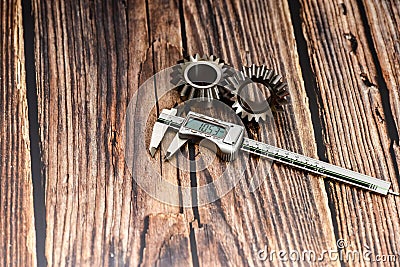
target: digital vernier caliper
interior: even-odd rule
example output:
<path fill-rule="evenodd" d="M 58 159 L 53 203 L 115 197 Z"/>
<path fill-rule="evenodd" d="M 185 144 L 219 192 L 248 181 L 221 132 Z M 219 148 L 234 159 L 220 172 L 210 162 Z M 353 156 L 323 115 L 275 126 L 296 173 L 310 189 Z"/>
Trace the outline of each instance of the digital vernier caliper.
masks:
<path fill-rule="evenodd" d="M 214 118 L 190 111 L 186 118 L 178 117 L 176 109 L 164 109 L 161 113 L 154 125 L 150 145 L 150 155 L 154 155 L 167 130 L 170 128 L 178 132 L 177 133 L 166 152 L 165 159 L 169 159 L 190 139 L 196 141 L 201 141 L 202 145 L 212 150 L 225 161 L 234 161 L 240 150 L 283 163 L 342 182 L 350 184 L 379 194 L 386 195 L 389 193 L 398 196 L 399 194 L 390 190 L 391 183 L 327 163 L 270 145 L 244 137 L 245 128 L 239 125 L 219 120 Z"/>

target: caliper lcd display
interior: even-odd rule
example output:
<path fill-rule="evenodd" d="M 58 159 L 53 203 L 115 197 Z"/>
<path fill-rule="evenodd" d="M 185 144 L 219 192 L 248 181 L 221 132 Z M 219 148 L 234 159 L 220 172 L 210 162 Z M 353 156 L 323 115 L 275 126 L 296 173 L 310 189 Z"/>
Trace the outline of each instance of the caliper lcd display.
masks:
<path fill-rule="evenodd" d="M 196 118 L 191 117 L 190 119 L 189 117 L 185 127 L 205 134 L 211 135 L 218 138 L 222 138 L 224 137 L 226 133 L 226 129 L 223 127 L 207 121 Z"/>

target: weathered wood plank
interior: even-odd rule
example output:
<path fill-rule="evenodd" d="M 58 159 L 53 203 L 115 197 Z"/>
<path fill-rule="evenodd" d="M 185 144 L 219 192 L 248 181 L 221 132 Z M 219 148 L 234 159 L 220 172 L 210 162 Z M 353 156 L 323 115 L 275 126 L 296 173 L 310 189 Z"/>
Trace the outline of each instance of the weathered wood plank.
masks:
<path fill-rule="evenodd" d="M 191 209 L 184 209 L 180 207 L 174 207 L 167 204 L 162 204 L 164 209 L 155 209 L 154 206 L 159 206 L 158 200 L 151 199 L 156 203 L 148 203 L 149 207 L 153 206 L 152 209 L 147 211 L 149 215 L 149 221 L 145 237 L 145 242 L 141 249 L 143 252 L 143 256 L 141 260 L 141 266 L 192 266 L 192 254 L 190 242 L 190 228 L 189 224 L 193 219 L 193 214 Z M 152 59 L 152 68 L 154 74 L 164 69 L 176 64 L 177 60 L 182 57 L 182 49 L 181 28 L 179 14 L 179 1 L 173 0 L 166 1 L 149 1 L 147 6 L 148 18 L 149 40 L 149 49 L 153 53 L 148 57 Z M 173 133 L 168 133 L 155 156 L 156 162 L 156 166 L 159 166 L 162 178 L 176 185 L 186 186 L 190 185 L 190 174 L 163 160 L 163 156 L 162 151 L 166 149 L 163 145 L 169 145 L 169 141 L 173 139 Z M 175 91 L 163 97 L 162 98 L 158 89 L 157 95 L 151 95 L 155 98 L 156 96 L 160 97 L 160 101 L 154 106 L 153 111 L 150 115 L 154 117 L 148 123 L 149 127 L 146 134 L 147 138 L 147 144 L 149 144 L 152 130 L 152 126 L 159 112 L 164 108 L 171 108 L 177 103 L 181 103 L 178 95 Z M 143 171 L 138 168 L 138 176 Z M 180 194 L 178 188 L 176 193 Z M 143 79 L 140 84 L 144 83 Z"/>
<path fill-rule="evenodd" d="M 335 236 L 323 180 L 286 167 L 274 166 L 271 175 L 261 189 L 253 194 L 248 192 L 246 183 L 242 183 L 233 191 L 215 203 L 198 208 L 184 209 L 163 204 L 147 195 L 133 180 L 124 162 L 124 117 L 129 100 L 140 85 L 155 72 L 172 65 L 181 57 L 182 38 L 187 41 L 188 53 L 215 54 L 229 61 L 234 66 L 253 63 L 265 63 L 288 77 L 292 103 L 277 119 L 277 144 L 282 147 L 316 157 L 316 149 L 307 96 L 302 79 L 288 4 L 235 1 L 224 3 L 211 2 L 198 3 L 191 1 L 184 2 L 183 18 L 179 11 L 180 1 L 58 1 L 46 2 L 35 0 L 33 4 L 35 19 L 36 40 L 35 44 L 38 79 L 39 115 L 46 187 L 47 231 L 46 254 L 49 266 L 82 265 L 159 265 L 168 264 L 189 265 L 264 264 L 256 258 L 259 250 L 267 245 L 270 250 L 312 250 L 317 253 L 335 247 Z M 324 120 L 324 135 L 331 144 L 328 150 L 332 162 L 351 168 L 350 162 L 357 162 L 362 169 L 378 175 L 379 166 L 385 169 L 380 173 L 393 175 L 393 162 L 385 159 L 387 139 L 384 122 L 377 121 L 375 114 L 382 113 L 378 95 L 373 88 L 364 88 L 370 95 L 361 101 L 349 91 L 353 83 L 360 83 L 355 62 L 347 52 L 351 47 L 343 46 L 345 32 L 338 32 L 335 41 L 340 43 L 334 57 L 329 57 L 324 49 L 324 32 L 313 24 L 316 10 L 304 11 L 310 51 L 318 51 L 318 55 L 310 53 L 315 68 L 322 73 L 317 79 L 325 113 L 319 114 Z M 383 214 L 389 211 L 391 220 L 396 212 L 392 203 L 344 186 L 334 186 L 334 194 L 335 222 L 340 222 L 338 232 L 351 243 L 371 240 L 379 235 L 377 230 L 387 231 L 373 244 L 383 252 L 394 251 L 390 239 L 398 229 L 398 223 L 380 228 L 370 226 L 373 221 L 383 222 Z M 159 152 L 154 163 L 159 167 L 164 179 L 184 185 L 203 184 L 220 173 L 222 167 L 218 166 L 197 174 L 197 178 L 162 161 Z M 360 157 L 346 152 L 335 133 L 345 128 L 349 124 L 361 134 L 371 127 L 372 132 L 367 138 L 354 140 L 350 136 L 345 136 Z M 331 94 L 323 84 L 336 85 L 341 84 L 341 79 L 347 79 L 344 86 L 347 95 Z M 336 65 L 351 65 L 354 69 L 327 71 L 324 62 L 332 59 Z M 160 103 L 159 109 L 179 101 L 176 94 Z M 252 137 L 264 139 L 265 129 L 253 128 Z M 365 46 L 360 56 L 363 65 L 371 57 Z M 375 163 L 375 169 L 362 165 L 361 156 Z M 345 106 L 339 99 L 350 99 L 359 106 Z M 361 119 L 362 128 L 354 122 L 360 113 L 371 117 Z M 345 218 L 355 213 L 364 219 L 371 213 L 364 225 L 358 218 Z M 352 121 L 339 126 L 340 122 L 326 119 L 335 117 Z M 376 158 L 366 152 L 375 147 L 380 147 Z M 352 205 L 352 197 L 362 205 L 363 211 Z M 181 23 L 185 24 L 185 36 L 181 36 Z M 333 12 L 335 8 L 323 6 L 322 10 Z M 373 232 L 362 231 L 361 227 L 372 227 Z M 344 234 L 347 226 L 355 228 L 355 238 L 351 229 Z M 360 201 L 364 199 L 372 204 L 368 207 Z M 348 29 L 357 28 L 352 23 L 347 23 Z M 342 22 L 339 15 L 330 19 Z M 133 175 L 139 175 L 143 172 L 138 168 Z M 349 110 L 349 115 L 338 113 Z M 359 144 L 363 151 L 356 150 Z M 259 162 L 252 159 L 252 165 Z M 365 244 L 357 243 L 358 248 Z"/>
<path fill-rule="evenodd" d="M 375 52 L 378 58 L 383 75 L 387 88 L 381 88 L 385 90 L 389 91 L 383 95 L 385 101 L 390 101 L 392 114 L 387 114 L 393 117 L 397 128 L 397 140 L 398 138 L 398 132 L 400 132 L 400 95 L 399 91 L 400 85 L 400 78 L 398 74 L 400 70 L 400 3 L 397 1 L 362 1 L 365 11 L 373 41 L 375 48 Z M 398 154 L 398 144 L 394 144 Z"/>
<path fill-rule="evenodd" d="M 393 190 L 398 191 L 396 167 L 399 162 L 390 153 L 391 141 L 388 131 L 388 123 L 385 119 L 385 109 L 382 100 L 385 89 L 377 80 L 379 75 L 367 39 L 369 34 L 362 22 L 362 15 L 356 1 L 344 1 L 340 4 L 329 1 L 313 1 L 303 0 L 302 3 L 303 31 L 306 38 L 312 67 L 317 85 L 316 92 L 320 100 L 318 108 L 326 150 L 326 156 L 332 163 L 383 179 L 394 183 Z M 331 193 L 329 197 L 333 204 L 338 238 L 344 238 L 351 246 L 351 250 L 363 251 L 367 245 L 374 255 L 387 255 L 396 254 L 400 249 L 400 222 L 398 208 L 400 199 L 393 196 L 384 197 L 365 192 L 345 185 L 331 184 Z M 395 73 L 386 73 L 384 77 L 390 81 L 397 79 Z M 395 37 L 388 28 L 385 34 Z M 394 99 L 392 109 L 396 109 L 396 100 Z M 396 93 L 392 91 L 391 98 L 396 98 Z M 381 31 L 387 27 L 381 24 Z M 379 61 L 385 61 L 385 57 L 381 57 Z M 360 263 L 350 262 L 356 266 Z"/>
<path fill-rule="evenodd" d="M 147 264 L 158 260 L 150 257 L 160 251 L 173 255 L 178 254 L 185 248 L 185 257 L 171 257 L 178 261 L 191 262 L 190 246 L 178 246 L 173 242 L 167 245 L 155 241 L 160 239 L 156 234 L 162 224 L 179 217 L 178 227 L 174 230 L 177 236 L 182 235 L 183 240 L 188 240 L 189 225 L 183 223 L 181 209 L 161 203 L 148 195 L 135 183 L 124 161 L 124 122 L 127 105 L 137 88 L 156 71 L 171 65 L 181 56 L 178 6 L 176 2 L 116 1 L 86 1 L 52 2 L 34 1 L 36 41 L 36 56 L 38 76 L 39 119 L 41 127 L 41 139 L 43 147 L 44 176 L 47 184 L 46 195 L 47 225 L 46 256 L 50 266 L 80 265 L 103 266 L 126 264 L 130 265 Z M 162 172 L 171 180 L 177 180 L 177 169 L 162 165 Z M 133 175 L 142 175 L 140 166 Z M 159 9 L 160 4 L 171 12 Z M 185 215 L 190 220 L 191 215 L 189 210 Z M 170 233 L 172 229 L 165 229 L 165 234 Z"/>
<path fill-rule="evenodd" d="M 243 265 L 282 264 L 275 255 L 273 262 L 258 260 L 258 251 L 267 247 L 268 251 L 312 250 L 320 254 L 323 249 L 335 248 L 335 238 L 328 204 L 322 179 L 281 165 L 274 165 L 271 173 L 257 192 L 251 194 L 247 189 L 246 182 L 242 182 L 231 192 L 215 203 L 199 208 L 201 224 L 195 230 L 195 236 L 200 265 L 205 266 L 214 265 Z M 225 59 L 236 67 L 246 64 L 265 64 L 286 76 L 291 94 L 292 104 L 285 108 L 285 112 L 276 117 L 276 134 L 278 146 L 311 156 L 316 156 L 316 150 L 309 110 L 295 43 L 289 8 L 286 2 L 256 1 L 232 1 L 222 2 L 214 1 L 202 4 L 191 1 L 185 1 L 185 20 L 188 49 L 189 53 L 213 53 Z M 209 173 L 198 173 L 198 183 L 202 184 L 211 179 L 215 179 L 220 171 L 208 169 Z M 252 136 L 263 140 L 267 124 L 251 132 Z M 251 170 L 245 179 L 250 180 L 258 160 L 253 159 Z M 266 164 L 260 161 L 259 169 L 268 168 Z M 267 177 L 267 172 L 261 172 L 262 177 Z M 333 261 L 332 265 L 339 264 Z"/>
<path fill-rule="evenodd" d="M 2 1 L 0 5 L 0 26 L 1 30 L 0 39 L 1 48 L 0 53 L 0 107 L 1 111 L 0 120 L 0 217 L 0 266 L 36 266 L 35 228 L 34 223 L 33 196 L 32 183 L 28 116 L 25 71 L 25 61 L 24 50 L 21 1 Z"/>
<path fill-rule="evenodd" d="M 380 89 L 383 105 L 383 109 L 385 113 L 385 117 L 388 127 L 388 133 L 391 140 L 390 152 L 396 159 L 396 174 L 399 180 L 400 149 L 399 144 L 400 120 L 400 79 L 398 74 L 400 70 L 400 38 L 399 34 L 400 24 L 400 6 L 398 1 L 363 1 L 363 7 L 362 14 L 364 17 L 364 11 L 368 23 L 372 41 L 374 46 L 373 57 L 375 54 L 377 62 L 375 64 L 379 64 L 378 73 L 384 79 L 378 79 L 378 85 L 383 88 Z"/>
<path fill-rule="evenodd" d="M 121 132 L 118 126 L 122 124 L 126 102 L 138 82 L 139 63 L 133 69 L 128 69 L 128 58 L 134 62 L 139 62 L 147 55 L 147 37 L 144 2 L 136 6 L 135 19 L 132 23 L 139 29 L 128 29 L 126 3 L 122 2 L 111 3 L 91 2 L 36 1 L 33 6 L 36 24 L 36 55 L 38 76 L 39 116 L 43 149 L 44 175 L 47 184 L 46 193 L 47 227 L 46 255 L 49 266 L 80 265 L 106 265 L 122 262 L 126 256 L 130 239 L 139 240 L 143 222 L 134 219 L 143 215 L 137 215 L 132 202 L 132 181 L 124 167 L 124 162 L 120 155 L 120 140 Z M 128 50 L 130 32 L 144 42 L 138 42 Z M 134 77 L 132 87 L 128 81 L 128 73 Z M 128 230 L 130 225 L 135 225 L 135 230 L 130 235 Z M 132 248 L 139 251 L 140 244 Z"/>

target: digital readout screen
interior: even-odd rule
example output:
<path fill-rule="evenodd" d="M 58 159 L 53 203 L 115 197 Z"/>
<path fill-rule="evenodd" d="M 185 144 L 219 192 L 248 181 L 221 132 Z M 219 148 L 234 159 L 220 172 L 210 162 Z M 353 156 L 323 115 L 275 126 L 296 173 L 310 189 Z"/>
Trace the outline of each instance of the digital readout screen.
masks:
<path fill-rule="evenodd" d="M 203 133 L 211 135 L 218 138 L 222 138 L 224 137 L 226 133 L 226 129 L 225 128 L 209 122 L 195 118 L 189 118 L 185 126 L 187 128 Z"/>

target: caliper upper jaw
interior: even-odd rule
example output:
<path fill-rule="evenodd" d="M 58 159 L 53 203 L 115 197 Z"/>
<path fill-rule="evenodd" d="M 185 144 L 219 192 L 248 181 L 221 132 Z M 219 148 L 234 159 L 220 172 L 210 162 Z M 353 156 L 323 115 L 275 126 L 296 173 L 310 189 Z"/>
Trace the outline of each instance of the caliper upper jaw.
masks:
<path fill-rule="evenodd" d="M 153 127 L 153 129 L 149 148 L 151 156 L 154 157 L 156 151 L 164 137 L 166 132 L 170 126 L 161 122 L 156 121 Z M 177 114 L 177 110 L 172 108 L 173 109 L 164 109 L 162 110 L 162 114 L 175 116 Z"/>

